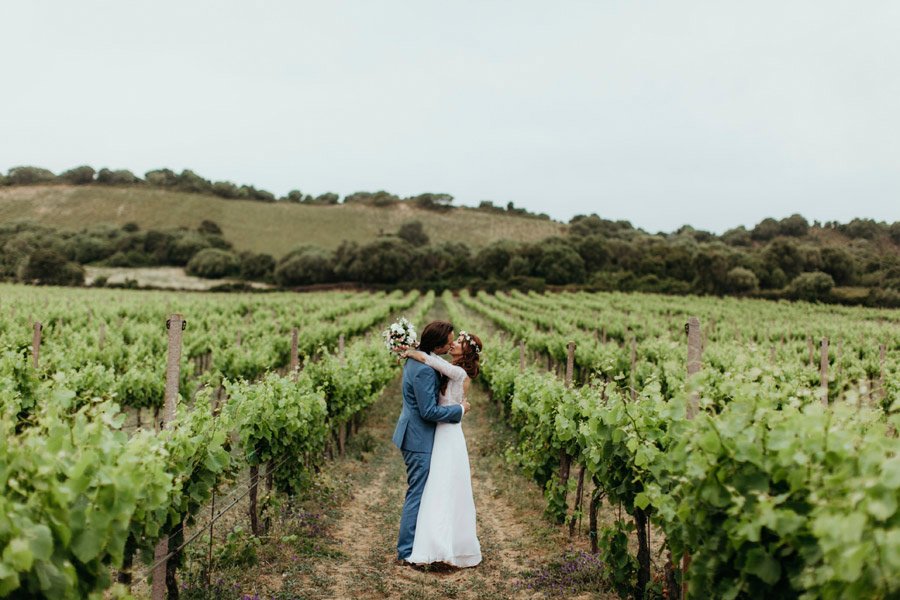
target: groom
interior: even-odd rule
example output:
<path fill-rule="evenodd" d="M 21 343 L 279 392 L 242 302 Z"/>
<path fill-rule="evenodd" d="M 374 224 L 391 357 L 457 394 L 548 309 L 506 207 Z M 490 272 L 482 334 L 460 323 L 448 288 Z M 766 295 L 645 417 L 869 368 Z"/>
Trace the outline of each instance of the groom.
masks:
<path fill-rule="evenodd" d="M 408 488 L 401 518 L 398 545 L 398 561 L 409 557 L 412 551 L 418 512 L 422 494 L 429 472 L 436 422 L 459 423 L 470 405 L 466 402 L 461 405 L 441 406 L 437 403 L 441 379 L 433 368 L 414 360 L 407 360 L 403 370 L 402 390 L 403 402 L 401 413 L 392 440 L 402 452 L 407 471 Z M 446 354 L 454 341 L 453 325 L 445 321 L 435 321 L 425 326 L 417 349 L 425 353 Z"/>

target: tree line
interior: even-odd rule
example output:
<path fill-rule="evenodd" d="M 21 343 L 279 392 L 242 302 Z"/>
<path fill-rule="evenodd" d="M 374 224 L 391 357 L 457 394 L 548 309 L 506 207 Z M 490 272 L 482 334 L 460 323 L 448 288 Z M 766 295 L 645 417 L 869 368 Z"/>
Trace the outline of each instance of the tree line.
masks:
<path fill-rule="evenodd" d="M 90 166 L 82 165 L 57 174 L 45 168 L 33 166 L 19 166 L 10 168 L 5 175 L 0 172 L 0 186 L 65 185 L 91 185 L 124 187 L 139 186 L 182 192 L 216 196 L 228 200 L 244 200 L 266 202 L 284 202 L 313 205 L 335 205 L 341 203 L 341 197 L 332 191 L 316 195 L 307 194 L 295 189 L 280 197 L 268 191 L 249 185 L 238 185 L 229 181 L 211 181 L 186 168 L 179 173 L 167 168 L 151 170 L 145 173 L 143 179 L 127 169 L 112 170 L 104 167 L 98 171 Z M 404 198 L 382 190 L 374 192 L 360 191 L 346 195 L 343 199 L 343 204 L 354 204 L 378 207 L 388 207 L 401 203 L 408 203 L 422 209 L 444 211 L 453 209 L 453 196 L 445 193 L 423 193 Z M 495 213 L 505 213 L 541 219 L 551 220 L 546 213 L 536 214 L 515 206 L 513 202 L 509 202 L 503 207 L 485 199 L 474 209 Z"/>
<path fill-rule="evenodd" d="M 215 222 L 203 221 L 196 229 L 142 230 L 133 222 L 122 227 L 98 226 L 73 233 L 30 223 L 11 223 L 0 226 L 0 278 L 29 283 L 77 285 L 84 283 L 84 265 L 135 267 L 170 265 L 184 267 L 189 274 L 213 279 L 224 278 L 269 282 L 284 289 L 323 284 L 354 283 L 372 287 L 508 289 L 512 288 L 541 290 L 553 285 L 600 291 L 639 291 L 678 294 L 736 295 L 900 307 L 900 223 L 887 224 L 859 218 L 847 223 L 810 224 L 799 214 L 781 220 L 765 219 L 750 230 L 740 226 L 719 236 L 685 226 L 670 234 L 649 234 L 624 221 L 611 221 L 592 215 L 573 218 L 567 234 L 531 243 L 500 240 L 478 248 L 464 241 L 433 244 L 420 221 L 405 222 L 399 229 L 370 242 L 345 241 L 335 250 L 303 245 L 280 257 L 235 249 Z"/>

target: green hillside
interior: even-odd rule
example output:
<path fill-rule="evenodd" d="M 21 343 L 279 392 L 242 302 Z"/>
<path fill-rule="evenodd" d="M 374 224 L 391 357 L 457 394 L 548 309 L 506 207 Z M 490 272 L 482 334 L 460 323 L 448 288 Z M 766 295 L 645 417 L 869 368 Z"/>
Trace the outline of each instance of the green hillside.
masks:
<path fill-rule="evenodd" d="M 128 222 L 136 222 L 142 229 L 177 227 L 195 228 L 206 218 L 220 225 L 226 237 L 237 249 L 268 253 L 278 258 L 297 246 L 307 244 L 334 250 L 345 238 L 363 243 L 373 241 L 382 233 L 394 233 L 405 221 L 420 220 L 433 244 L 461 240 L 470 246 L 481 247 L 501 239 L 525 242 L 532 242 L 565 232 L 568 226 L 551 221 L 459 208 L 444 212 L 424 210 L 404 204 L 383 208 L 358 205 L 315 206 L 282 202 L 275 203 L 241 200 L 226 200 L 212 196 L 140 187 L 46 185 L 0 187 L 0 223 L 26 219 L 58 228 L 76 230 L 102 223 L 120 226 Z"/>

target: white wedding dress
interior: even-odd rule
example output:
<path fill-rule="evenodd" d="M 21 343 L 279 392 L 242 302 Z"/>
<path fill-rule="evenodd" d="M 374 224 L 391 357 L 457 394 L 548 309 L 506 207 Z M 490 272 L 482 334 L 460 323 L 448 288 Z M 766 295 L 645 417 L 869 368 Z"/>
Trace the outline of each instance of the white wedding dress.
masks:
<path fill-rule="evenodd" d="M 428 478 L 425 485 L 418 514 L 412 552 L 406 561 L 419 564 L 441 562 L 459 567 L 473 567 L 482 561 L 480 546 L 476 533 L 476 515 L 472 491 L 470 467 L 466 443 L 460 423 L 437 423 Z M 439 397 L 439 405 L 444 406 L 463 403 L 464 383 L 467 377 L 465 370 L 433 355 L 428 355 L 425 363 L 449 378 L 446 392 Z"/>

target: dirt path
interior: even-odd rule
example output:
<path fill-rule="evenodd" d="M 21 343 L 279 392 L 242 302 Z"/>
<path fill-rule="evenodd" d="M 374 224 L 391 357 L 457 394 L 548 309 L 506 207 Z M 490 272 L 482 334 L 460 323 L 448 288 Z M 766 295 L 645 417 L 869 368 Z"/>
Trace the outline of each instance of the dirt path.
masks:
<path fill-rule="evenodd" d="M 366 413 L 366 420 L 348 442 L 346 456 L 326 462 L 306 498 L 281 508 L 270 536 L 257 549 L 258 558 L 242 567 L 238 562 L 223 561 L 217 571 L 217 589 L 231 597 L 267 600 L 346 598 L 355 599 L 381 598 L 420 599 L 468 598 L 489 599 L 563 597 L 610 598 L 615 595 L 573 590 L 600 589 L 599 582 L 573 587 L 545 585 L 578 561 L 572 554 L 589 546 L 584 534 L 571 543 L 564 528 L 550 524 L 543 516 L 544 502 L 541 489 L 505 460 L 505 453 L 514 436 L 500 420 L 481 385 L 473 385 L 469 393 L 473 411 L 464 418 L 463 426 L 469 451 L 477 525 L 484 560 L 478 567 L 450 572 L 420 571 L 396 564 L 396 540 L 406 483 L 405 467 L 400 453 L 390 439 L 400 410 L 400 374 Z M 234 542 L 233 556 L 244 556 L 245 536 Z M 439 302 L 429 318 L 441 318 L 443 305 Z"/>
<path fill-rule="evenodd" d="M 481 389 L 474 387 L 470 397 L 474 409 L 464 422 L 473 474 L 473 491 L 478 517 L 478 533 L 485 559 L 479 567 L 447 573 L 423 572 L 394 564 L 397 530 L 405 487 L 405 468 L 399 452 L 389 441 L 399 407 L 399 385 L 398 381 L 386 391 L 380 404 L 374 408 L 359 435 L 372 443 L 371 453 L 362 453 L 363 461 L 351 458 L 337 461 L 334 466 L 353 481 L 349 497 L 338 509 L 332 534 L 334 546 L 341 554 L 318 562 L 313 579 L 329 584 L 317 590 L 303 590 L 313 598 L 495 598 L 530 597 L 534 594 L 519 584 L 524 572 L 537 568 L 562 552 L 567 540 L 559 529 L 548 525 L 541 516 L 542 500 L 539 489 L 513 472 L 502 458 L 503 447 L 489 410 L 488 400 Z"/>

